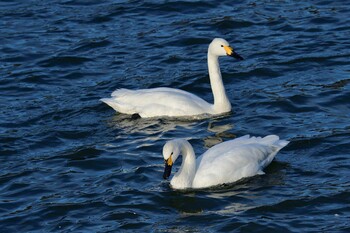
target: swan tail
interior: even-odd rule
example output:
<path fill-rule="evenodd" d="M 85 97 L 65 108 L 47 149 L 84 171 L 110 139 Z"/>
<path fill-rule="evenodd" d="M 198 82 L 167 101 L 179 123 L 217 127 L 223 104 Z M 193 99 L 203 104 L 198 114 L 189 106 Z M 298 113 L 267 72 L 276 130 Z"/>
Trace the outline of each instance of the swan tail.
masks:
<path fill-rule="evenodd" d="M 103 98 L 99 100 L 101 101 L 113 108 L 115 110 L 119 112 L 121 107 L 120 106 L 118 102 L 117 102 L 112 98 Z"/>
<path fill-rule="evenodd" d="M 275 146 L 281 149 L 289 144 L 289 141 L 285 140 L 279 140 L 273 144 L 275 145 Z"/>
<path fill-rule="evenodd" d="M 123 89 L 118 89 L 114 91 L 111 95 L 113 97 L 109 98 L 103 98 L 99 100 L 105 103 L 111 107 L 116 111 L 122 113 L 129 114 L 133 114 L 138 113 L 136 109 L 136 106 L 131 103 L 133 102 L 127 101 L 131 95 L 132 97 L 133 92 L 132 90 L 121 88 Z"/>
<path fill-rule="evenodd" d="M 263 171 L 261 170 L 257 172 L 257 175 L 263 175 L 267 174 Z"/>
<path fill-rule="evenodd" d="M 120 103 L 115 99 L 111 98 L 104 98 L 99 100 L 105 103 L 111 107 L 116 111 L 121 113 L 130 114 L 134 114 L 138 112 L 134 109 L 130 107 L 126 107 L 126 106 Z"/>
<path fill-rule="evenodd" d="M 262 138 L 260 139 L 262 144 L 271 145 L 275 147 L 279 150 L 288 145 L 289 141 L 285 140 L 280 140 L 279 136 L 275 135 L 269 135 Z"/>
<path fill-rule="evenodd" d="M 254 137 L 250 138 L 253 139 L 258 143 L 266 146 L 267 151 L 267 157 L 261 163 L 261 167 L 262 169 L 269 165 L 279 151 L 289 143 L 289 141 L 284 140 L 280 140 L 279 136 L 275 135 L 269 135 L 262 138 L 260 137 Z"/>

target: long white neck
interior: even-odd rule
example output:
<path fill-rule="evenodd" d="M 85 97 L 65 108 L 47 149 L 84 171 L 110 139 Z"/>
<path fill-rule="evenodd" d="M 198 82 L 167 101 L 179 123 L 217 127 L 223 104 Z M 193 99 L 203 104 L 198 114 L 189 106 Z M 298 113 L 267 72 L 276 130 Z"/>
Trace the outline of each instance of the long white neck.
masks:
<path fill-rule="evenodd" d="M 192 183 L 196 172 L 196 159 L 194 151 L 192 147 L 189 142 L 185 140 L 181 140 L 180 144 L 182 157 L 182 163 L 180 168 L 178 172 L 176 173 L 171 181 L 171 184 L 173 188 L 178 189 L 190 188 L 192 187 Z"/>
<path fill-rule="evenodd" d="M 217 113 L 223 113 L 231 111 L 231 105 L 225 91 L 220 70 L 218 56 L 214 55 L 208 51 L 207 59 L 208 61 L 208 68 L 211 86 L 213 94 L 214 100 L 214 111 Z"/>

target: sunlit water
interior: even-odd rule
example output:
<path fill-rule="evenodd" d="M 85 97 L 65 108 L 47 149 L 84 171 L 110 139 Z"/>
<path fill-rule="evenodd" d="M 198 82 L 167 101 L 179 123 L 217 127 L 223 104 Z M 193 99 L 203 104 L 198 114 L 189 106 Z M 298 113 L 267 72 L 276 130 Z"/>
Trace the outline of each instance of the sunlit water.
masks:
<path fill-rule="evenodd" d="M 0 228 L 2 232 L 117 232 L 121 231 L 168 232 L 350 232 L 350 161 L 349 157 L 350 141 L 349 105 L 350 93 L 350 5 L 348 1 L 151 1 L 144 2 L 136 1 L 7 1 L 0 2 L 0 198 Z M 181 137 L 189 139 L 198 155 L 214 144 L 246 134 L 260 136 L 274 134 L 291 141 L 266 170 L 266 175 L 246 179 L 237 183 L 205 190 L 178 192 L 169 188 L 169 181 L 162 180 L 163 164 L 161 150 L 166 140 Z M 207 46 L 214 37 L 224 37 L 245 60 L 240 62 L 228 57 L 220 59 L 225 86 L 234 111 L 221 117 L 195 121 L 160 119 L 132 119 L 128 116 L 118 113 L 99 101 L 118 88 L 136 89 L 166 86 L 187 90 L 207 100 L 213 101 L 207 71 L 206 58 Z"/>

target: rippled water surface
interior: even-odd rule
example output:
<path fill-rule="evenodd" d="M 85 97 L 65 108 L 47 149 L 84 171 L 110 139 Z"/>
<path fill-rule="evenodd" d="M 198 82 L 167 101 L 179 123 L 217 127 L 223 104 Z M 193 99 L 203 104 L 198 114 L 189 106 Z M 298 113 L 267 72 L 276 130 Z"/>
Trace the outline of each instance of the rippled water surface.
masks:
<path fill-rule="evenodd" d="M 121 231 L 172 232 L 350 232 L 350 226 L 350 145 L 350 16 L 350 1 L 309 0 L 303 1 L 184 1 L 44 1 L 32 0 L 14 1 L 6 0 L 0 2 L 0 223 L 1 232 L 117 232 Z M 162 179 L 163 166 L 162 147 L 167 140 L 180 137 L 188 138 L 198 155 L 213 145 L 245 134 L 258 135 L 276 134 L 292 142 L 279 153 L 264 175 L 243 180 L 235 184 L 204 190 L 180 192 L 171 189 L 168 182 Z M 208 78 L 206 59 L 207 46 L 214 37 L 224 37 L 246 60 L 238 62 L 229 57 L 220 59 L 225 86 L 233 108 L 232 113 L 222 117 L 196 121 L 160 119 L 131 119 L 128 115 L 119 114 L 99 100 L 118 88 L 136 89 L 166 86 L 187 90 L 209 101 L 213 101 Z"/>

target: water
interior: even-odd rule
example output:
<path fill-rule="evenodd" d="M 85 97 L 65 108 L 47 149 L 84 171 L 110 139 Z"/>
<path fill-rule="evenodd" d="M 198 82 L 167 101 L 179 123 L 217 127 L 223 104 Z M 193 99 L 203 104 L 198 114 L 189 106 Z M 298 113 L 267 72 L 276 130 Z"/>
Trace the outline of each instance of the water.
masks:
<path fill-rule="evenodd" d="M 0 94 L 0 227 L 2 232 L 117 232 L 121 231 L 172 232 L 350 232 L 350 184 L 349 167 L 350 125 L 349 121 L 350 75 L 350 3 L 346 1 L 219 1 L 146 1 L 10 1 L 0 1 Z M 246 179 L 238 183 L 213 189 L 183 192 L 173 191 L 167 181 L 162 180 L 163 162 L 161 151 L 166 140 L 179 137 L 188 138 L 198 155 L 214 144 L 245 134 L 258 135 L 276 134 L 292 142 L 279 153 L 276 159 L 266 170 L 266 175 Z M 208 44 L 215 37 L 225 37 L 245 60 L 238 63 L 229 57 L 220 59 L 225 86 L 233 107 L 233 112 L 223 117 L 197 121 L 186 121 L 162 119 L 133 120 L 128 116 L 116 113 L 98 99 L 109 96 L 116 88 L 138 89 L 165 86 L 179 88 L 192 92 L 211 102 L 212 96 L 207 73 L 206 54 Z"/>

